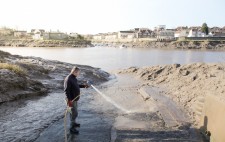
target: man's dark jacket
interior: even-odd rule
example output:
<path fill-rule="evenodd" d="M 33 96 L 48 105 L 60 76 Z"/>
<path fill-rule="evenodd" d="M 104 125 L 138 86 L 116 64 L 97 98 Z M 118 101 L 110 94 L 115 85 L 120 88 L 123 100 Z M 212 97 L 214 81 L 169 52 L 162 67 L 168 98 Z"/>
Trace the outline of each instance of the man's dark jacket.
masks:
<path fill-rule="evenodd" d="M 78 101 L 80 97 L 76 97 L 80 95 L 80 88 L 85 88 L 85 85 L 80 85 L 77 83 L 77 79 L 75 75 L 71 74 L 67 76 L 64 81 L 64 92 L 66 95 L 68 100 L 71 101 L 75 98 L 76 98 L 75 101 Z"/>

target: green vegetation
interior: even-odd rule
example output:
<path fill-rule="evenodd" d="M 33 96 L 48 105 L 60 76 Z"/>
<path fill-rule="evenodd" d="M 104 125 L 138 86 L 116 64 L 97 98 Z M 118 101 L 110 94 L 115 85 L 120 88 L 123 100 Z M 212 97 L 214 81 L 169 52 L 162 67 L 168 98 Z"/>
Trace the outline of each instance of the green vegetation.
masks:
<path fill-rule="evenodd" d="M 207 36 L 209 32 L 209 29 L 206 23 L 203 23 L 202 28 L 201 27 L 202 32 L 206 34 Z"/>
<path fill-rule="evenodd" d="M 0 63 L 0 69 L 7 69 L 12 71 L 17 74 L 22 75 L 26 75 L 26 71 L 20 67 L 21 66 L 6 63 Z"/>
<path fill-rule="evenodd" d="M 82 35 L 78 34 L 77 39 L 80 40 L 84 40 L 84 37 Z"/>

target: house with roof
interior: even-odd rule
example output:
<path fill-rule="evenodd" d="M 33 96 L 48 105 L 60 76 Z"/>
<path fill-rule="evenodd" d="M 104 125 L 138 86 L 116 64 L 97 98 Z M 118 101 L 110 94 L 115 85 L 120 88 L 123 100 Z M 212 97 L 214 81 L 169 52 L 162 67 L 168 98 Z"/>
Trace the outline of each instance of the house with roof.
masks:
<path fill-rule="evenodd" d="M 225 35 L 225 29 L 223 28 L 215 27 L 213 27 L 209 29 L 209 35 L 213 37 L 224 37 Z"/>
<path fill-rule="evenodd" d="M 105 39 L 108 40 L 115 40 L 119 37 L 118 36 L 117 32 L 111 32 L 113 33 L 108 33 L 105 35 Z"/>
<path fill-rule="evenodd" d="M 179 26 L 176 28 L 176 32 L 177 31 L 187 30 L 189 28 L 186 26 Z"/>
<path fill-rule="evenodd" d="M 183 30 L 175 31 L 174 36 L 175 38 L 179 38 L 188 37 L 189 33 L 189 31 L 190 30 L 187 29 Z"/>
<path fill-rule="evenodd" d="M 168 41 L 175 40 L 174 34 L 176 33 L 172 30 L 166 29 L 167 30 L 163 30 L 159 32 L 158 31 L 157 40 L 162 41 Z"/>
<path fill-rule="evenodd" d="M 139 38 L 152 38 L 156 36 L 156 34 L 151 30 L 147 28 L 136 28 L 134 29 L 136 36 L 134 37 Z"/>
<path fill-rule="evenodd" d="M 46 40 L 61 40 L 68 39 L 68 35 L 64 33 L 57 31 L 59 32 L 47 32 L 43 33 L 43 39 Z"/>
<path fill-rule="evenodd" d="M 13 37 L 19 37 L 20 38 L 28 36 L 27 35 L 27 31 L 14 31 L 13 35 L 15 36 Z"/>
<path fill-rule="evenodd" d="M 43 39 L 43 35 L 45 32 L 45 30 L 41 29 L 32 29 L 30 35 L 31 35 L 33 39 L 38 40 Z"/>
<path fill-rule="evenodd" d="M 159 25 L 155 27 L 154 30 L 155 31 L 159 31 L 157 32 L 161 31 L 166 30 L 166 25 Z"/>
<path fill-rule="evenodd" d="M 201 32 L 201 30 L 194 28 L 196 29 L 191 29 L 189 32 L 188 37 L 205 37 L 205 34 Z"/>
<path fill-rule="evenodd" d="M 13 30 L 9 28 L 0 28 L 0 36 L 12 35 L 13 34 Z"/>
<path fill-rule="evenodd" d="M 93 38 L 95 40 L 101 40 L 105 39 L 105 34 L 101 33 L 94 35 Z"/>
<path fill-rule="evenodd" d="M 118 34 L 118 39 L 132 39 L 136 38 L 136 36 L 135 31 L 130 30 L 128 31 L 119 31 Z"/>
<path fill-rule="evenodd" d="M 71 39 L 76 38 L 77 38 L 79 34 L 77 33 L 69 33 L 68 37 L 69 35 L 69 38 L 73 38 Z"/>

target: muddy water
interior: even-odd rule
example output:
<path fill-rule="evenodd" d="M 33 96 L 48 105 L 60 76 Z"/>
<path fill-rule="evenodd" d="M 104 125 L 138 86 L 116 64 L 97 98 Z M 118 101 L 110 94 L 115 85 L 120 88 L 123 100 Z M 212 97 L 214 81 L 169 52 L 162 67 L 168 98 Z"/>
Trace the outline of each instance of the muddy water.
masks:
<path fill-rule="evenodd" d="M 183 64 L 197 62 L 221 62 L 225 60 L 225 52 L 219 51 L 209 51 L 187 50 L 168 50 L 136 48 L 124 48 L 122 49 L 110 47 L 110 48 L 103 47 L 85 48 L 48 48 L 34 47 L 36 48 L 22 47 L 18 48 L 14 47 L 0 47 L 0 50 L 8 51 L 12 54 L 16 54 L 26 56 L 34 56 L 41 57 L 47 59 L 57 60 L 70 63 L 79 64 L 90 65 L 90 66 L 102 68 L 104 70 L 109 71 L 123 68 L 127 68 L 133 66 L 139 66 L 137 67 L 156 65 L 169 64 L 178 63 Z"/>
<path fill-rule="evenodd" d="M 65 105 L 63 92 L 56 93 L 51 93 L 47 96 L 41 97 L 35 97 L 27 99 L 23 99 L 19 101 L 5 103 L 0 105 L 0 114 L 1 112 L 0 121 L 0 142 L 16 142 L 25 141 L 29 142 L 31 141 L 42 142 L 49 141 L 60 142 L 64 141 L 64 124 L 63 119 L 66 106 Z M 81 134 L 78 136 L 74 135 L 70 135 L 67 129 L 68 141 L 99 141 L 101 142 L 110 141 L 110 136 L 112 121 L 113 117 L 103 116 L 101 112 L 97 112 L 99 111 L 95 108 L 99 105 L 92 101 L 95 93 L 92 89 L 82 90 L 82 95 L 79 104 L 79 116 L 78 121 L 83 126 L 79 130 Z M 69 113 L 68 116 L 67 122 L 67 127 L 69 130 Z"/>
<path fill-rule="evenodd" d="M 65 104 L 63 101 L 63 97 L 64 97 L 62 93 L 50 93 L 48 96 L 44 97 L 35 97 L 31 98 L 28 100 L 22 100 L 15 102 L 10 102 L 2 104 L 1 103 L 0 110 L 1 114 L 0 119 L 0 124 L 1 130 L 0 141 L 11 141 L 9 142 L 18 141 L 32 141 L 38 137 L 39 133 L 49 126 L 49 125 L 55 121 L 59 120 L 63 116 L 63 112 L 65 108 Z"/>

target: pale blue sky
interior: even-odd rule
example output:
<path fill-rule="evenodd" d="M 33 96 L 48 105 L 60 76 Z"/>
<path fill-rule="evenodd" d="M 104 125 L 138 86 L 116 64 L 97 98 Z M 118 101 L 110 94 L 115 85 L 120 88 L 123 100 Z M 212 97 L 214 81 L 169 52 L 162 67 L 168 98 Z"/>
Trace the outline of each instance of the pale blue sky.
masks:
<path fill-rule="evenodd" d="M 158 25 L 167 25 L 168 28 L 172 28 L 183 25 L 184 26 L 200 26 L 204 21 L 210 26 L 218 26 L 222 27 L 225 26 L 225 0 L 0 0 L 1 5 L 0 12 L 0 26 L 8 26 L 20 29 L 42 28 L 47 30 L 51 29 L 56 31 L 58 29 L 62 31 L 83 33 L 85 34 L 90 33 L 92 34 L 102 32 L 109 32 L 130 29 L 137 27 L 143 27 L 152 28 Z"/>

